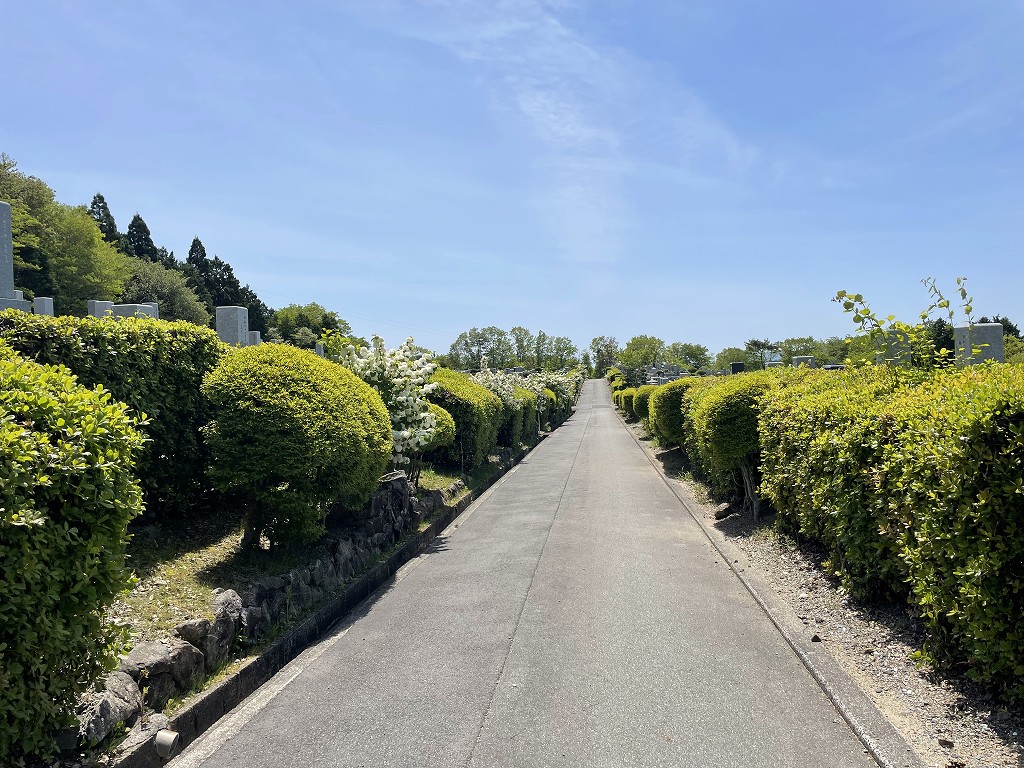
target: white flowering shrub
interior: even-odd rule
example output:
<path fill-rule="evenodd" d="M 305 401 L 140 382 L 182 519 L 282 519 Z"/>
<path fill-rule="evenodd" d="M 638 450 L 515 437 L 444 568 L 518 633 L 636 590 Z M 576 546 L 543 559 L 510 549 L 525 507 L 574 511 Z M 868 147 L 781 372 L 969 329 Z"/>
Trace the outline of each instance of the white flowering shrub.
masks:
<path fill-rule="evenodd" d="M 568 417 L 582 387 L 585 378 L 581 370 L 575 369 L 568 371 L 539 371 L 528 374 L 520 385 L 538 396 L 538 419 L 543 420 L 543 414 L 548 414 L 554 424 L 557 415 L 563 420 Z M 555 394 L 555 399 L 553 403 L 548 392 Z M 557 412 L 551 409 L 557 407 Z"/>
<path fill-rule="evenodd" d="M 525 431 L 524 416 L 525 401 L 515 392 L 522 387 L 522 377 L 516 374 L 509 374 L 499 370 L 491 370 L 486 356 L 482 360 L 482 370 L 470 377 L 477 383 L 499 397 L 502 402 L 503 421 L 499 434 L 499 443 L 517 451 Z M 531 421 L 536 420 L 531 416 Z"/>
<path fill-rule="evenodd" d="M 521 409 L 522 405 L 515 397 L 514 388 L 521 385 L 522 378 L 515 374 L 507 374 L 500 370 L 491 370 L 488 359 L 485 355 L 482 359 L 482 369 L 471 377 L 474 381 L 495 394 L 501 399 L 507 415 L 512 414 Z"/>
<path fill-rule="evenodd" d="M 436 427 L 436 420 L 425 397 L 438 385 L 427 381 L 437 368 L 430 355 L 417 349 L 411 337 L 396 349 L 387 350 L 381 336 L 373 335 L 372 349 L 345 344 L 339 336 L 328 335 L 324 337 L 325 354 L 353 372 L 379 393 L 390 415 L 393 439 L 392 466 L 398 468 L 411 463 L 431 441 Z"/>

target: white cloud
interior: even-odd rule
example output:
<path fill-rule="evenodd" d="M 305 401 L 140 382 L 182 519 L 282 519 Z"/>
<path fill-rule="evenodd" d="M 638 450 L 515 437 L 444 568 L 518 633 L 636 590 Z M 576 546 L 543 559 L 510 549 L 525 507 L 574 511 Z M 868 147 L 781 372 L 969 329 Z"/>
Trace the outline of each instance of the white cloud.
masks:
<path fill-rule="evenodd" d="M 675 73 L 660 71 L 624 51 L 597 44 L 572 25 L 575 18 L 587 11 L 584 3 L 531 0 L 500 0 L 491 4 L 472 0 L 438 0 L 431 2 L 393 0 L 383 6 L 356 9 L 359 16 L 374 15 L 370 22 L 395 34 L 437 45 L 468 65 L 487 87 L 494 107 L 501 113 L 503 125 L 517 125 L 540 146 L 534 169 L 543 187 L 535 202 L 553 232 L 564 259 L 574 263 L 611 263 L 624 256 L 623 231 L 635 217 L 625 186 L 651 175 L 686 188 L 701 188 L 746 173 L 757 160 L 757 153 L 742 141 L 693 93 L 676 81 Z"/>

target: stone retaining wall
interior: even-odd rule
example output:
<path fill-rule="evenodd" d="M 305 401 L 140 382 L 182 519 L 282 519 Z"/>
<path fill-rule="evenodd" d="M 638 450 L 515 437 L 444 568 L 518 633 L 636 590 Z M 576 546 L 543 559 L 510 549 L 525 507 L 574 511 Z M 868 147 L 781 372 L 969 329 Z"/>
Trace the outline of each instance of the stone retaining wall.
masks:
<path fill-rule="evenodd" d="M 328 556 L 284 574 L 261 579 L 242 595 L 231 589 L 215 589 L 211 607 L 213 619 L 192 619 L 177 626 L 167 637 L 139 643 L 123 658 L 119 669 L 106 677 L 78 708 L 79 727 L 60 734 L 58 741 L 62 749 L 101 744 L 123 725 L 131 731 L 123 750 L 134 742 L 148 739 L 168 722 L 161 714 L 142 716 L 145 711 L 160 712 L 171 699 L 188 695 L 228 660 L 233 649 L 252 647 L 274 626 L 305 612 L 376 561 L 422 521 L 449 504 L 466 486 L 459 480 L 445 491 L 421 490 L 418 496 L 402 471 L 385 476 L 352 534 L 333 543 Z"/>

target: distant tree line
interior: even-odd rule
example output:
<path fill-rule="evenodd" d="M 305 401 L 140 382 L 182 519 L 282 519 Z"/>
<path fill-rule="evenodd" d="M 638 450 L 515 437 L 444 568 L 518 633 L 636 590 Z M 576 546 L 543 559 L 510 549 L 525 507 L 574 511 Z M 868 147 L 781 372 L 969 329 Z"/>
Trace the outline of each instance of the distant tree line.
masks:
<path fill-rule="evenodd" d="M 490 368 L 499 369 L 515 367 L 556 370 L 580 364 L 579 350 L 569 337 L 562 336 L 552 336 L 541 330 L 535 334 L 523 326 L 517 326 L 507 331 L 493 325 L 481 329 L 475 327 L 461 333 L 445 355 L 440 358 L 442 364 L 457 370 L 480 370 L 485 357 Z"/>
<path fill-rule="evenodd" d="M 266 339 L 312 348 L 325 330 L 335 330 L 351 338 L 352 327 L 336 313 L 317 304 L 291 305 L 275 311 L 262 301 L 248 284 L 242 284 L 229 263 L 217 255 L 210 257 L 198 235 L 193 238 L 185 260 L 176 259 L 174 252 L 156 244 L 150 229 L 140 213 L 135 213 L 125 231 L 121 232 L 103 194 L 96 193 L 88 206 L 72 206 L 57 202 L 54 191 L 43 181 L 18 170 L 16 162 L 5 154 L 0 154 L 0 199 L 12 206 L 15 284 L 29 299 L 39 296 L 53 296 L 56 314 L 85 315 L 89 299 L 128 303 L 159 302 L 161 318 L 213 326 L 216 306 L 245 306 L 249 311 L 249 329 L 260 331 Z"/>
<path fill-rule="evenodd" d="M 811 336 L 793 337 L 777 341 L 753 338 L 748 340 L 741 346 L 729 346 L 713 356 L 704 345 L 680 342 L 666 343 L 655 336 L 639 335 L 630 339 L 624 347 L 620 347 L 614 336 L 598 336 L 591 341 L 589 358 L 593 375 L 600 376 L 610 367 L 617 365 L 624 369 L 640 372 L 652 367 L 674 364 L 691 373 L 728 369 L 733 362 L 742 362 L 747 370 L 761 370 L 774 361 L 790 366 L 796 356 L 813 356 L 818 364 L 843 363 L 849 360 L 874 360 L 876 353 L 869 338 L 862 336 L 832 337 L 821 339 Z M 1012 363 L 1024 363 L 1024 340 L 1017 325 L 1005 316 L 981 316 L 976 323 L 1001 323 L 1004 327 L 1005 361 Z M 936 350 L 943 350 L 950 359 L 955 355 L 954 325 L 941 318 L 927 320 L 923 324 Z"/>

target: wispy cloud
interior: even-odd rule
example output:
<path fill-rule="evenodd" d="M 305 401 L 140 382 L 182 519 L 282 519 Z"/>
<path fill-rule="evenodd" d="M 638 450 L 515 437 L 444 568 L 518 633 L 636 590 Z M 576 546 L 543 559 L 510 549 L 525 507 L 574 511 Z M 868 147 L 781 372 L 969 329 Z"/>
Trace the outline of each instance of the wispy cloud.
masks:
<path fill-rule="evenodd" d="M 562 258 L 575 263 L 610 264 L 622 259 L 626 245 L 622 233 L 636 218 L 625 187 L 651 172 L 683 185 L 705 186 L 712 180 L 745 172 L 757 156 L 694 94 L 666 73 L 660 73 L 630 53 L 593 42 L 575 23 L 586 11 L 586 3 L 507 0 L 487 4 L 472 0 L 438 0 L 429 3 L 394 0 L 373 21 L 395 33 L 434 44 L 470 65 L 489 91 L 492 104 L 506 124 L 517 125 L 542 147 L 534 169 L 542 188 L 535 201 L 559 243 Z"/>

